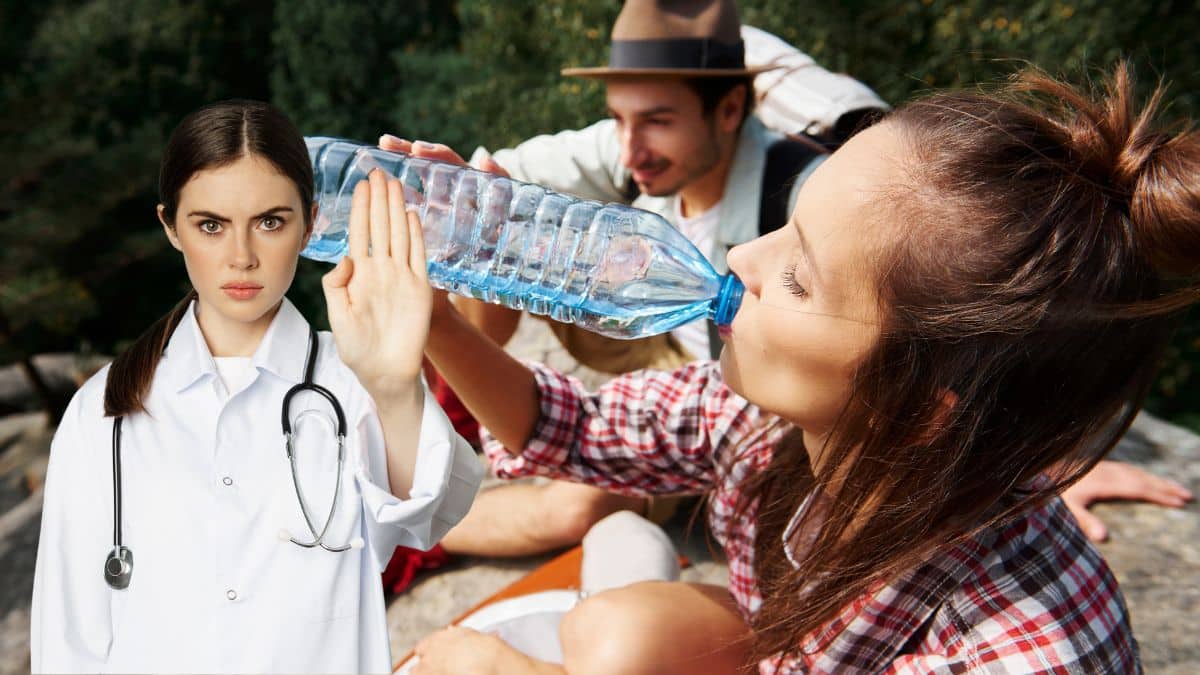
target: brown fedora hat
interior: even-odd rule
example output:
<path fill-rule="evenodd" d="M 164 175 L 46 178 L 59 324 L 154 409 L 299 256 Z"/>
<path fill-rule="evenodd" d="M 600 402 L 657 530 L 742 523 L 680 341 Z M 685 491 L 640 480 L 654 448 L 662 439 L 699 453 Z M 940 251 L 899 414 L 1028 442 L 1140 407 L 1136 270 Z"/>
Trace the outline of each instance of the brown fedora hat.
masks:
<path fill-rule="evenodd" d="M 747 68 L 744 62 L 744 47 L 740 34 L 740 22 L 735 0 L 626 0 L 612 28 L 609 65 L 604 67 L 566 68 L 561 71 L 563 75 L 590 78 L 653 77 L 714 77 L 753 76 L 775 66 Z"/>

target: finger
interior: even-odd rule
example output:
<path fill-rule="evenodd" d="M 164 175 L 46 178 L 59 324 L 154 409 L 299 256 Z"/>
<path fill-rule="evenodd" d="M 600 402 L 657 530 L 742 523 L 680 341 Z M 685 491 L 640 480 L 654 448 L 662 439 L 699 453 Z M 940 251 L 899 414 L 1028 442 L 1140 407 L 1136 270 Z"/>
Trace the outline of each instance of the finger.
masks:
<path fill-rule="evenodd" d="M 1127 499 L 1144 501 L 1167 506 L 1182 507 L 1192 495 L 1183 486 L 1171 480 L 1162 478 L 1148 473 L 1144 473 L 1139 479 L 1121 487 L 1119 496 Z"/>
<path fill-rule="evenodd" d="M 398 179 L 388 178 L 387 183 L 390 241 L 391 254 L 396 263 L 409 264 L 409 238 L 408 215 L 402 188 Z"/>
<path fill-rule="evenodd" d="M 509 173 L 500 164 L 496 162 L 490 154 L 481 160 L 475 168 L 488 173 L 505 177 L 509 177 Z"/>
<path fill-rule="evenodd" d="M 1067 504 L 1080 527 L 1088 538 L 1095 542 L 1104 542 L 1108 537 L 1108 532 L 1104 523 L 1096 516 L 1089 511 L 1083 508 L 1076 508 L 1069 504 Z"/>
<path fill-rule="evenodd" d="M 369 175 L 371 189 L 369 231 L 372 257 L 381 259 L 390 256 L 389 196 L 386 173 L 376 168 Z"/>
<path fill-rule="evenodd" d="M 1103 461 L 1081 481 L 1088 490 L 1089 501 L 1100 499 L 1122 499 L 1148 502 L 1168 506 L 1183 506 L 1190 494 L 1185 488 L 1174 481 L 1157 476 L 1137 466 L 1125 462 Z"/>
<path fill-rule="evenodd" d="M 417 140 L 412 143 L 412 154 L 415 156 L 438 160 L 459 165 L 467 165 L 463 158 L 446 145 Z"/>
<path fill-rule="evenodd" d="M 384 134 L 378 139 L 378 144 L 381 149 L 395 152 L 412 153 L 412 143 L 409 141 L 390 134 Z"/>
<path fill-rule="evenodd" d="M 419 214 L 416 210 L 406 212 L 408 240 L 410 249 L 409 254 L 409 264 L 414 274 L 419 279 L 426 281 L 428 274 L 428 268 L 423 229 Z"/>
<path fill-rule="evenodd" d="M 327 311 L 331 326 L 339 326 L 346 319 L 349 309 L 349 296 L 347 290 L 347 285 L 353 274 L 353 260 L 349 257 L 343 257 L 333 269 L 322 277 L 322 285 L 327 305 Z"/>
<path fill-rule="evenodd" d="M 364 259 L 367 255 L 369 243 L 368 232 L 368 227 L 370 196 L 370 187 L 367 180 L 361 180 L 355 187 L 353 194 L 349 226 L 349 255 L 356 259 Z"/>

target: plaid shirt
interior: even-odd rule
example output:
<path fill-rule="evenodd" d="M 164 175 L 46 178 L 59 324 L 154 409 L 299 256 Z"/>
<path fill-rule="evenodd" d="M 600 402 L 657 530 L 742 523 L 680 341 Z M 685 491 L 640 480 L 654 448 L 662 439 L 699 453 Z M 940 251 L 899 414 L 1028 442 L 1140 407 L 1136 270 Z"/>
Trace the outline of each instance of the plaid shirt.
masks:
<path fill-rule="evenodd" d="M 1102 558 L 1085 538 L 1060 500 L 1056 499 L 1010 523 L 985 532 L 848 604 L 836 617 L 801 641 L 802 652 L 777 656 L 760 663 L 760 672 L 842 673 L 847 672 L 924 673 L 928 672 L 1113 673 L 1140 672 L 1137 648 L 1117 583 Z M 537 474 L 577 481 L 628 494 L 709 493 L 709 522 L 729 561 L 730 591 L 746 619 L 762 604 L 753 569 L 754 516 L 731 522 L 742 479 L 769 464 L 773 446 L 783 433 L 772 417 L 725 387 L 715 362 L 696 362 L 673 372 L 641 371 L 621 376 L 590 395 L 575 380 L 533 365 L 540 392 L 541 416 L 529 445 L 515 457 L 485 432 L 485 449 L 499 477 Z"/>

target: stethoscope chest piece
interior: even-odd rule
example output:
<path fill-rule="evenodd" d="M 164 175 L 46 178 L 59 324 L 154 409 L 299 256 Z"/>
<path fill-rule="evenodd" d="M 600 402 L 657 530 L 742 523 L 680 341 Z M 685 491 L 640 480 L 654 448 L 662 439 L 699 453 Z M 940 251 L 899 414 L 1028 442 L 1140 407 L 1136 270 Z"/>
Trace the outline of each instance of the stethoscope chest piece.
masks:
<path fill-rule="evenodd" d="M 109 554 L 104 565 L 104 577 L 109 586 L 118 590 L 125 589 L 129 585 L 132 574 L 133 564 L 133 558 L 131 550 L 123 546 L 116 546 Z"/>

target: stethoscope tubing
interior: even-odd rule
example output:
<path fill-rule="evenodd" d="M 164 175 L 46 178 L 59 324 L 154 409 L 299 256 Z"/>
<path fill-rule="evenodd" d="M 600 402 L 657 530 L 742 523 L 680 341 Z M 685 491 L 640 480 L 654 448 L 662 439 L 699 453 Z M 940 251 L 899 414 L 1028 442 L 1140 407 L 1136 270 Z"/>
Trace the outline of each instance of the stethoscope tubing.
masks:
<path fill-rule="evenodd" d="M 299 540 L 289 534 L 286 540 L 305 548 L 321 548 L 330 552 L 341 552 L 363 546 L 352 542 L 342 546 L 330 546 L 323 541 L 334 518 L 340 495 L 345 451 L 346 421 L 344 412 L 336 396 L 326 388 L 313 382 L 318 345 L 318 336 L 310 326 L 310 340 L 305 369 L 304 381 L 292 387 L 284 396 L 281 414 L 285 447 L 294 488 L 305 522 L 315 540 L 308 542 Z M 319 533 L 314 524 L 301 489 L 292 441 L 293 433 L 289 416 L 293 395 L 304 391 L 312 391 L 326 399 L 336 415 L 338 448 L 335 490 L 329 512 Z M 132 552 L 122 545 L 122 530 L 121 429 L 123 416 L 116 416 L 113 423 L 113 479 L 114 501 L 113 548 L 105 562 L 105 579 L 111 588 L 118 590 L 127 588 L 132 572 Z M 110 570 L 110 563 L 117 566 Z"/>

